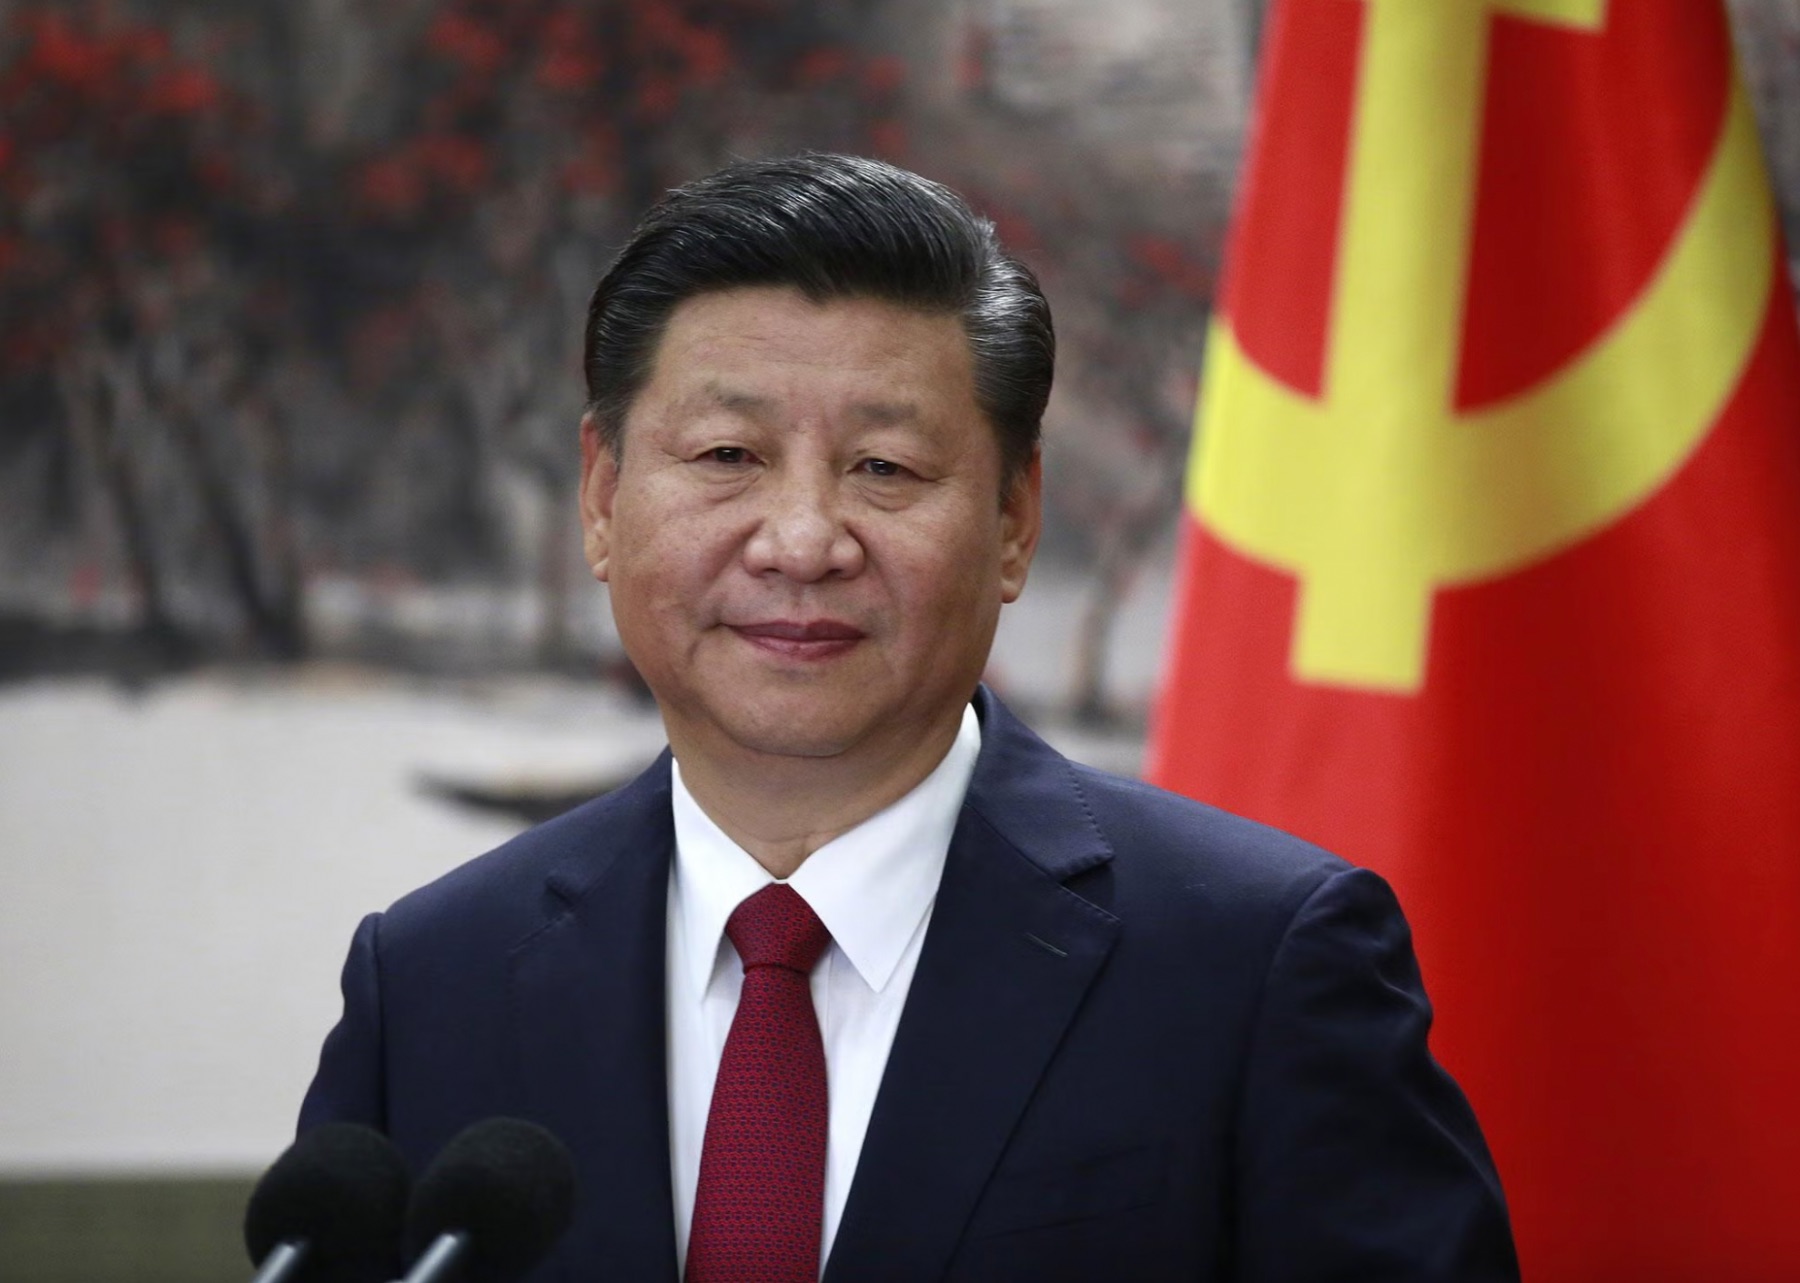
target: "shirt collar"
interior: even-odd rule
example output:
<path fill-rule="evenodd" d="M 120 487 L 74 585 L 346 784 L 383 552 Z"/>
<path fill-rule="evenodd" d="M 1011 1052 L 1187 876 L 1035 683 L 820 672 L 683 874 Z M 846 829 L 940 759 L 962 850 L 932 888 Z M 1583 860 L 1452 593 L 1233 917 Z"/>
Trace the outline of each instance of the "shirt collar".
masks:
<path fill-rule="evenodd" d="M 910 792 L 880 812 L 814 851 L 788 881 L 826 925 L 834 942 L 866 984 L 878 993 L 885 987 L 932 904 L 947 857 L 949 843 L 980 749 L 980 725 L 972 707 L 966 707 L 954 743 L 938 766 Z M 676 852 L 671 890 L 682 978 L 692 1000 L 700 1002 L 718 970 L 726 920 L 739 903 L 775 879 L 706 815 L 684 784 L 678 762 L 670 770 Z"/>

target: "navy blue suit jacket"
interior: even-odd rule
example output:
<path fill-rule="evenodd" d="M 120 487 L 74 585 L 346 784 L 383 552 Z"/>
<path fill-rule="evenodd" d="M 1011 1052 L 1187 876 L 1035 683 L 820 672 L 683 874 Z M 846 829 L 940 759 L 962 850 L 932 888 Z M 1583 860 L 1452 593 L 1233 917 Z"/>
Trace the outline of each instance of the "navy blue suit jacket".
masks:
<path fill-rule="evenodd" d="M 825 1278 L 828 1283 L 1222 1280 L 1482 1283 L 1518 1277 L 1500 1188 L 1476 1123 L 1461 1093 L 1426 1052 L 1430 1014 L 1401 912 L 1381 879 L 1274 830 L 1063 759 L 982 691 L 983 743 Z M 537 828 L 363 921 L 343 972 L 344 1017 L 326 1041 L 300 1127 L 340 1118 L 386 1130 L 418 1171 L 463 1126 L 500 1113 L 547 1125 L 572 1148 L 580 1182 L 575 1225 L 532 1283 L 674 1283 L 664 1026 L 665 912 L 673 839 L 667 756 L 630 785 Z"/>

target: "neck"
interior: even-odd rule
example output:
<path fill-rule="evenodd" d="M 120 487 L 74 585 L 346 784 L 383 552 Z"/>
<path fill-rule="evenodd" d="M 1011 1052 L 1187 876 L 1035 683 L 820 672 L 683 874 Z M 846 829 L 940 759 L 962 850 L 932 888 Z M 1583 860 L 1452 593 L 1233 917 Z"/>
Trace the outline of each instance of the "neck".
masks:
<path fill-rule="evenodd" d="M 699 806 L 718 827 L 777 879 L 790 878 L 814 851 L 896 802 L 923 781 L 943 761 L 961 725 L 961 712 L 947 727 L 887 761 L 848 761 L 845 756 L 815 758 L 749 754 L 718 754 L 671 739 L 683 781 Z"/>

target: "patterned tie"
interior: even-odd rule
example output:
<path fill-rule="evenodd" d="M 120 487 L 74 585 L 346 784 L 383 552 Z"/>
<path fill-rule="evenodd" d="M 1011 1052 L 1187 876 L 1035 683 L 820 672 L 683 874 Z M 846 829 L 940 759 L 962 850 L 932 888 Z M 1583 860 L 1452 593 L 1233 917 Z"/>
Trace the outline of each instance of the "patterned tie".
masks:
<path fill-rule="evenodd" d="M 705 1132 L 685 1274 L 686 1283 L 815 1283 L 819 1277 L 824 1173 L 828 1127 L 826 1066 L 808 978 L 831 936 L 804 900 L 786 884 L 771 884 L 742 902 L 728 920 L 726 932 L 743 961 L 744 977 L 739 1005 L 724 1048 Z"/>

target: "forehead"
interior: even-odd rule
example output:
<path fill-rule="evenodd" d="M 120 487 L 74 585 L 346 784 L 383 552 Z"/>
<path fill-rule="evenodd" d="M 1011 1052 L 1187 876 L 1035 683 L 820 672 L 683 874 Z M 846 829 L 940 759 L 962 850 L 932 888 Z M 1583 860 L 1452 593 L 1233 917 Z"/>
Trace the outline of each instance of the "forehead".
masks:
<path fill-rule="evenodd" d="M 670 315 L 654 354 L 649 378 L 638 401 L 667 402 L 693 399 L 775 401 L 796 412 L 824 411 L 855 403 L 893 417 L 962 417 L 976 412 L 971 350 L 955 313 L 921 311 L 879 299 L 855 297 L 815 301 L 788 287 L 754 287 L 707 293 L 683 301 Z"/>

